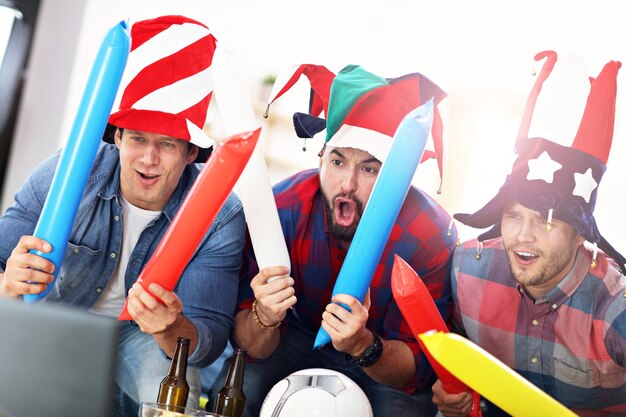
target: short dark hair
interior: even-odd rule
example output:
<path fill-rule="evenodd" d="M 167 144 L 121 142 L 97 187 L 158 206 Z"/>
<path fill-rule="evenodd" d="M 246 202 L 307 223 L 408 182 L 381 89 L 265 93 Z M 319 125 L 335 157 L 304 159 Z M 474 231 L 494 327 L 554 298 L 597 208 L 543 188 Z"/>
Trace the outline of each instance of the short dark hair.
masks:
<path fill-rule="evenodd" d="M 203 163 L 207 161 L 213 150 L 213 146 L 206 148 L 202 148 L 188 141 L 184 141 L 188 143 L 188 150 L 190 154 L 193 150 L 195 145 L 198 149 L 198 155 L 194 162 L 197 163 Z M 103 135 L 103 141 L 112 144 L 116 141 L 114 139 L 116 131 L 119 129 L 120 133 L 120 137 L 122 135 L 124 128 L 118 127 L 112 124 L 108 124 Z"/>

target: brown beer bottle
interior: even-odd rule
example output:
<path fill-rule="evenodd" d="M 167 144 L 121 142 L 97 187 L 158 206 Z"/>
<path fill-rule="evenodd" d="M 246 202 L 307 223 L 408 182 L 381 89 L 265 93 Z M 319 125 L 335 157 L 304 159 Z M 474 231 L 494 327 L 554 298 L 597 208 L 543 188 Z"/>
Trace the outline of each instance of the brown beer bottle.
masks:
<path fill-rule="evenodd" d="M 157 401 L 157 403 L 168 406 L 186 407 L 189 391 L 189 386 L 186 380 L 186 374 L 188 354 L 190 342 L 188 338 L 179 337 L 177 340 L 177 345 L 175 353 L 171 361 L 169 371 L 165 378 L 161 381 Z"/>
<path fill-rule="evenodd" d="M 232 359 L 224 386 L 217 394 L 214 410 L 214 413 L 226 417 L 243 417 L 244 413 L 244 407 L 246 398 L 243 391 L 244 369 L 245 356 L 246 351 L 237 347 L 234 353 Z"/>

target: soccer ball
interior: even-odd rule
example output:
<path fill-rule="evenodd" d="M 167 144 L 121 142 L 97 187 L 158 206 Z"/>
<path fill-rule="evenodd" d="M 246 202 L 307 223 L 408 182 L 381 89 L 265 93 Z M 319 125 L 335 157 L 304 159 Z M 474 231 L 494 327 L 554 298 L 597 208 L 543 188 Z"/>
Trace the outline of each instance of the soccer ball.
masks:
<path fill-rule="evenodd" d="M 295 372 L 275 384 L 265 398 L 260 413 L 260 417 L 372 417 L 373 413 L 368 398 L 358 385 L 342 373 L 327 369 L 313 368 Z"/>

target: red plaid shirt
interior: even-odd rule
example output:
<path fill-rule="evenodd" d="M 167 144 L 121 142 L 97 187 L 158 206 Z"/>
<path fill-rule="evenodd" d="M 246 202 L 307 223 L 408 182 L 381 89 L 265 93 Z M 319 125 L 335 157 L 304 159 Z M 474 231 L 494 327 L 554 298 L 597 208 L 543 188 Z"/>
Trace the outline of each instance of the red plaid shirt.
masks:
<path fill-rule="evenodd" d="M 462 333 L 558 401 L 582 416 L 626 415 L 626 297 L 626 279 L 603 253 L 598 254 L 596 268 L 591 268 L 592 253 L 586 248 L 579 249 L 574 265 L 566 277 L 554 288 L 548 292 L 545 300 L 533 301 L 512 277 L 502 239 L 485 240 L 479 261 L 476 259 L 477 240 L 467 241 L 455 252 L 452 277 L 456 330 Z"/>
<path fill-rule="evenodd" d="M 415 355 L 417 373 L 407 390 L 426 387 L 430 383 L 432 371 L 421 351 L 416 340 L 402 316 L 392 295 L 390 280 L 395 254 L 399 255 L 411 265 L 424 281 L 444 318 L 449 317 L 451 293 L 449 279 L 451 256 L 456 240 L 455 230 L 447 237 L 450 217 L 434 200 L 421 191 L 412 187 L 409 191 L 374 274 L 370 289 L 371 304 L 367 328 L 384 338 L 405 341 Z M 280 219 L 291 260 L 291 274 L 295 281 L 295 289 L 298 300 L 290 320 L 291 326 L 295 322 L 315 332 L 319 329 L 322 313 L 329 302 L 336 279 L 347 253 L 328 232 L 317 170 L 306 170 L 289 178 L 274 186 L 274 192 Z M 258 267 L 250 250 L 245 261 L 239 294 L 239 309 L 250 308 L 254 297 L 249 282 L 258 272 Z"/>

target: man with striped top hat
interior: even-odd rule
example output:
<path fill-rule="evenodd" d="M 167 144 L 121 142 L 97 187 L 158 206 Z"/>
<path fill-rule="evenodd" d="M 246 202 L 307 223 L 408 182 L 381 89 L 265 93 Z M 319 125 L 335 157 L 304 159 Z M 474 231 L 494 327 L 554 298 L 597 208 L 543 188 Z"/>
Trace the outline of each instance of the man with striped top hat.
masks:
<path fill-rule="evenodd" d="M 264 398 L 274 384 L 295 371 L 308 368 L 326 368 L 340 371 L 359 384 L 369 399 L 375 416 L 431 416 L 436 412 L 431 402 L 432 371 L 392 297 L 390 281 L 395 253 L 404 258 L 419 272 L 444 316 L 449 314 L 449 261 L 456 239 L 454 232 L 447 233 L 451 218 L 429 195 L 414 187 L 410 188 L 377 267 L 369 292 L 363 303 L 349 295 L 339 294 L 331 301 L 332 290 L 381 168 L 387 157 L 395 131 L 406 114 L 432 98 L 437 106 L 446 94 L 423 74 L 415 73 L 392 79 L 383 78 L 355 65 L 347 66 L 336 75 L 322 66 L 304 65 L 297 68 L 280 95 L 304 73 L 311 81 L 312 95 L 309 114 L 295 113 L 294 123 L 297 134 L 307 139 L 321 134 L 325 143 L 320 154 L 319 168 L 303 171 L 277 184 L 273 189 L 291 261 L 289 277 L 286 266 L 271 266 L 260 271 L 252 253 L 247 253 L 244 262 L 233 340 L 256 359 L 247 363 L 245 377 L 246 417 L 258 416 Z M 315 335 L 321 324 L 329 333 L 332 343 L 318 350 L 313 350 Z M 435 106 L 435 142 L 441 138 L 440 118 Z M 224 383 L 225 369 L 216 384 Z M 335 302 L 350 306 L 349 311 Z M 323 111 L 326 118 L 316 117 Z"/>
<path fill-rule="evenodd" d="M 495 197 L 476 213 L 454 215 L 458 220 L 472 227 L 491 228 L 476 239 L 466 242 L 454 253 L 452 277 L 455 328 L 560 402 L 580 415 L 626 415 L 626 296 L 625 259 L 600 233 L 593 215 L 599 182 L 605 171 L 613 136 L 617 75 L 621 63 L 609 61 L 597 77 L 589 81 L 579 59 L 568 55 L 558 56 L 554 51 L 544 51 L 534 58 L 545 61 L 529 97 L 515 146 L 516 158 L 511 172 Z M 471 399 L 468 393 L 453 395 L 445 392 L 438 382 L 433 389 L 435 402 L 444 416 L 466 415 L 471 407 Z M 577 115 L 563 119 L 553 115 L 567 113 L 566 108 L 572 109 Z M 484 415 L 498 415 L 500 411 L 489 404 Z"/>
<path fill-rule="evenodd" d="M 131 49 L 120 92 L 119 108 L 109 118 L 109 127 L 98 150 L 76 217 L 55 286 L 42 301 L 64 303 L 105 316 L 118 317 L 128 295 L 128 311 L 134 320 L 122 324 L 119 345 L 119 363 L 116 382 L 119 390 L 137 406 L 142 402 L 156 400 L 160 382 L 166 373 L 179 336 L 191 339 L 187 377 L 190 387 L 189 405 L 197 406 L 200 386 L 198 367 L 206 366 L 219 356 L 226 344 L 232 327 L 245 227 L 241 204 L 233 194 L 229 197 L 180 278 L 177 288 L 171 293 L 155 283 L 146 291 L 135 281 L 159 243 L 200 171 L 195 162 L 206 162 L 212 142 L 203 131 L 212 90 L 211 65 L 217 41 L 205 25 L 183 16 L 165 16 L 135 23 L 131 30 Z M 16 195 L 16 202 L 0 219 L 0 264 L 4 271 L 0 279 L 0 294 L 15 297 L 42 292 L 52 280 L 53 264 L 28 250 L 50 251 L 50 244 L 32 236 L 59 159 L 58 152 L 38 167 Z M 115 405 L 114 412 L 123 417 L 138 413 Z"/>

